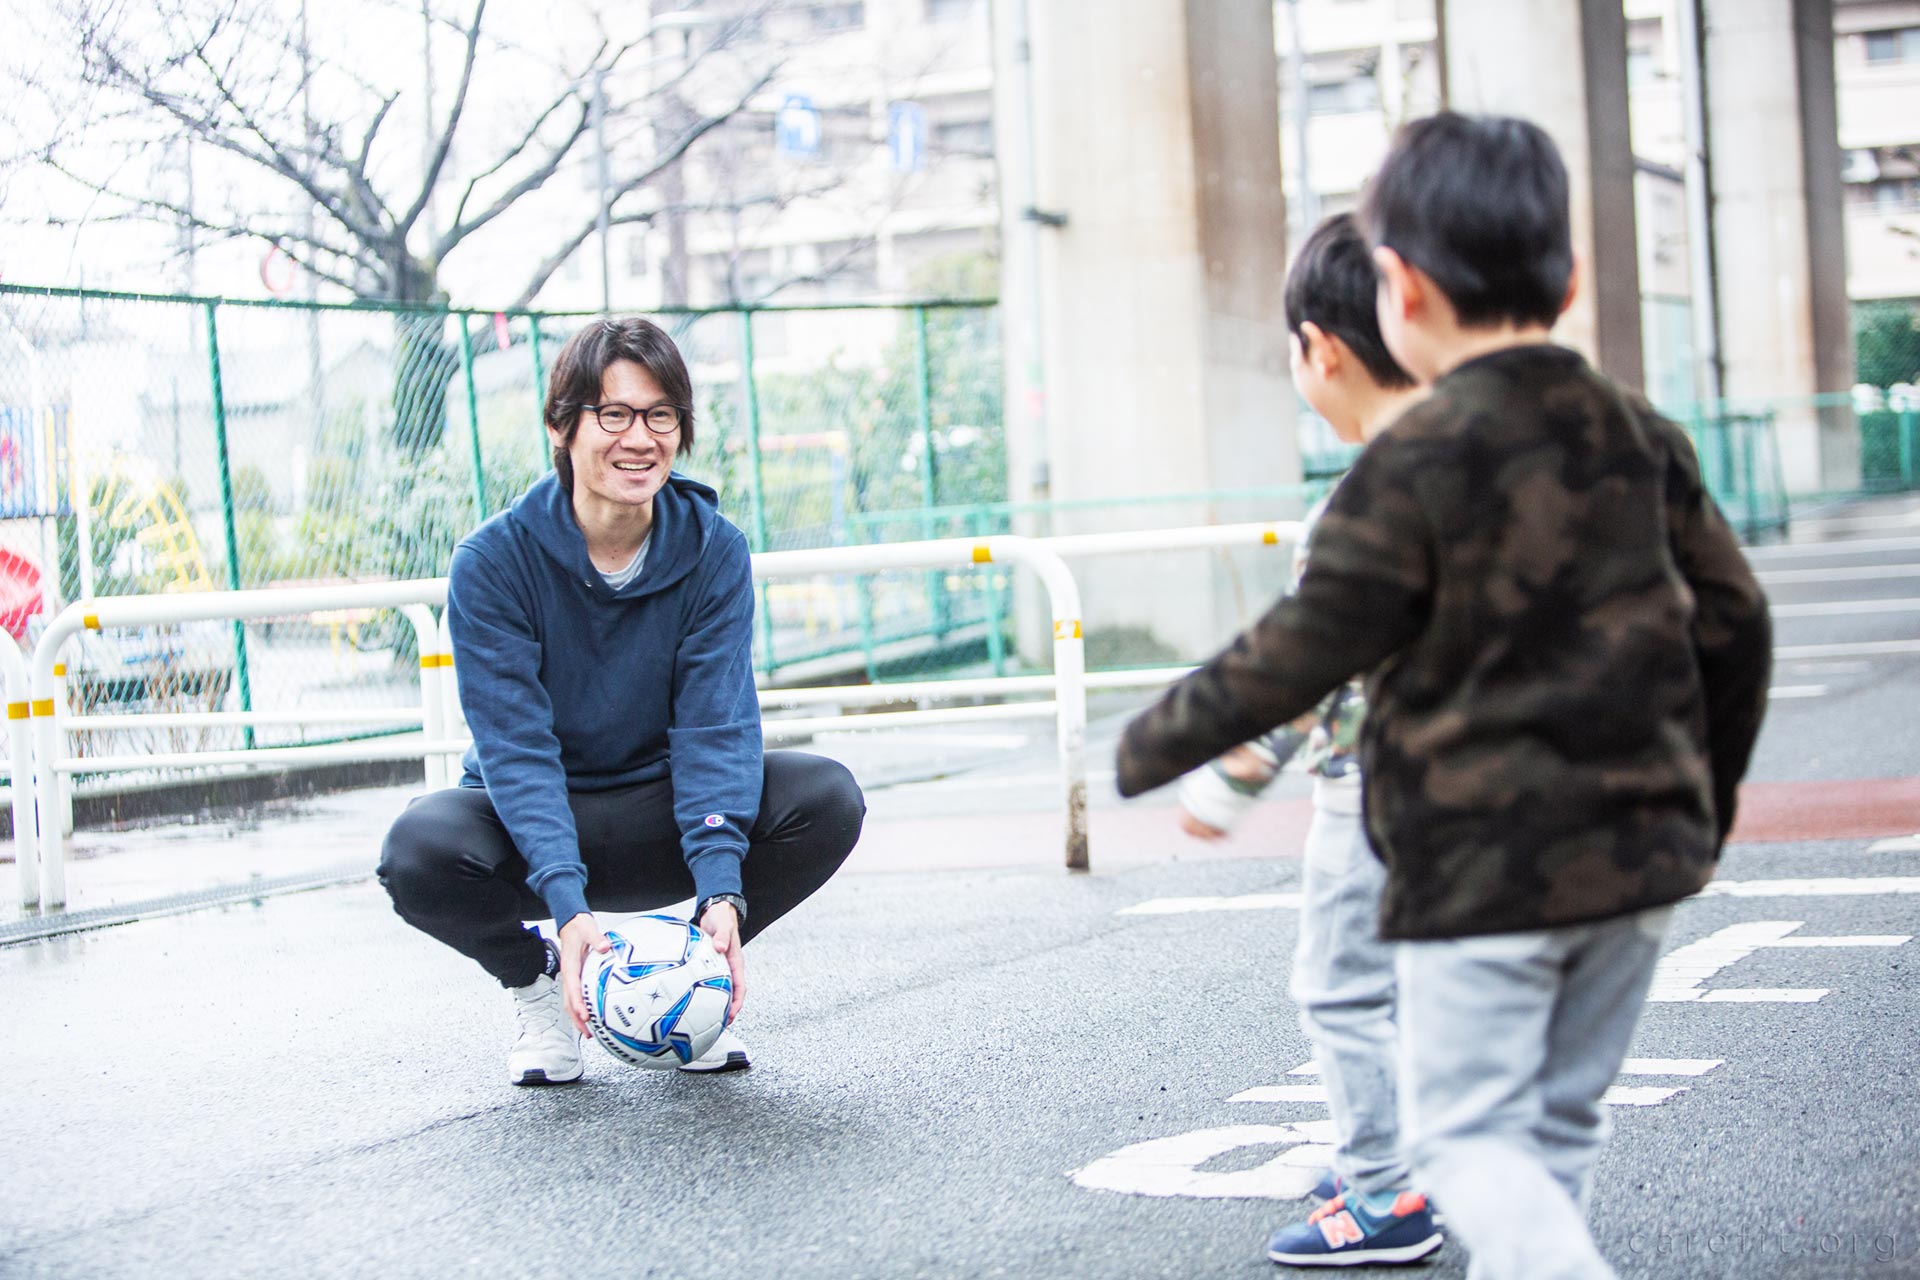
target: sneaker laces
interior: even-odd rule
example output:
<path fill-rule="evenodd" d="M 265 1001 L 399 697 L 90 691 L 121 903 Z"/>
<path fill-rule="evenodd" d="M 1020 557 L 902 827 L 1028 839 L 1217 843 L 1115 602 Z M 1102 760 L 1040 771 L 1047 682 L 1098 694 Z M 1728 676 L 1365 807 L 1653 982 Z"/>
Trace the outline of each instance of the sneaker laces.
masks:
<path fill-rule="evenodd" d="M 530 994 L 522 994 L 522 989 L 516 989 L 514 993 L 519 1034 L 523 1038 L 544 1037 L 563 1030 L 562 1024 L 565 1019 L 564 1002 L 558 998 L 558 986 L 548 979 L 546 991 L 535 990 Z M 530 986 L 537 988 L 542 984 L 540 979 Z"/>

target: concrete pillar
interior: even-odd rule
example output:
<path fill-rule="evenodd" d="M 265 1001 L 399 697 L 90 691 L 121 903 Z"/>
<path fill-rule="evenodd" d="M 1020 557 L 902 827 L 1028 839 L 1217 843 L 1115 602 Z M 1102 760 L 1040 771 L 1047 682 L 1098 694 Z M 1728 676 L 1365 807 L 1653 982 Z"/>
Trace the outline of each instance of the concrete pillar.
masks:
<path fill-rule="evenodd" d="M 1614 379 L 1638 389 L 1644 381 L 1634 195 L 1634 171 L 1627 98 L 1625 22 L 1621 0 L 1437 0 L 1447 105 L 1460 112 L 1520 116 L 1545 128 L 1560 150 L 1569 171 L 1573 238 L 1580 278 L 1576 300 L 1555 331 L 1559 340 L 1579 350 Z"/>
<path fill-rule="evenodd" d="M 997 145 L 1003 162 L 1003 306 L 1008 341 L 1010 451 L 1015 494 L 1067 504 L 1287 484 L 1300 477 L 1281 294 L 1286 258 L 1279 162 L 1277 74 L 1270 0 L 996 0 Z M 1284 557 L 1269 554 L 1237 574 L 1186 553 L 1077 565 L 1087 602 L 1090 658 L 1102 659 L 1102 636 L 1138 627 L 1182 657 L 1201 657 L 1268 602 L 1284 578 Z M 1268 502 L 1055 507 L 1051 531 L 1079 532 L 1290 516 L 1299 508 Z"/>
<path fill-rule="evenodd" d="M 1860 478 L 1858 435 L 1845 393 L 1852 383 L 1852 359 L 1834 70 L 1832 0 L 1700 0 L 1716 285 L 1725 396 L 1735 409 L 1772 410 L 1785 485 L 1793 492 L 1854 489 Z"/>

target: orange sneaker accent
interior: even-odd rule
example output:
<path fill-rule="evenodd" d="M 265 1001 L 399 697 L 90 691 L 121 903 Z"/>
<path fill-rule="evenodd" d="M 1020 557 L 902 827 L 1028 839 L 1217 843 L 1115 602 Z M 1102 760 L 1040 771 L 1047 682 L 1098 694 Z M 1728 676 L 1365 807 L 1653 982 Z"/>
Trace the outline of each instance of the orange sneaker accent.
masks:
<path fill-rule="evenodd" d="M 1329 1249 L 1338 1249 L 1350 1244 L 1362 1243 L 1366 1238 L 1366 1233 L 1351 1212 L 1344 1211 L 1318 1222 L 1318 1228 Z"/>
<path fill-rule="evenodd" d="M 1409 1191 L 1398 1194 L 1391 1210 L 1392 1214 L 1397 1217 L 1404 1217 L 1420 1211 L 1426 1208 L 1426 1201 L 1424 1195 L 1417 1192 Z"/>
<path fill-rule="evenodd" d="M 1328 1201 L 1324 1202 L 1311 1212 L 1307 1220 L 1308 1225 L 1316 1224 L 1322 1219 L 1345 1208 L 1343 1195 Z"/>

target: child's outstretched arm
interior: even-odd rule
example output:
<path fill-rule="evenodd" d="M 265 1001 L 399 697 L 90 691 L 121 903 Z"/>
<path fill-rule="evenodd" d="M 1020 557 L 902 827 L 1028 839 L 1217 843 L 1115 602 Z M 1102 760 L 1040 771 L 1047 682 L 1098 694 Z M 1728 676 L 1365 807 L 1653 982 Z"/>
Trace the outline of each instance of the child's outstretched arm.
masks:
<path fill-rule="evenodd" d="M 1226 751 L 1314 708 L 1331 691 L 1402 647 L 1423 625 L 1429 609 L 1433 570 L 1426 523 L 1414 498 L 1413 473 L 1419 451 L 1380 441 L 1371 446 L 1336 490 L 1315 531 L 1309 564 L 1295 594 L 1283 598 L 1220 654 L 1173 686 L 1161 700 L 1129 724 L 1119 746 L 1117 783 L 1122 795 L 1132 796 L 1164 784 Z"/>
<path fill-rule="evenodd" d="M 1738 784 L 1746 772 L 1767 706 L 1772 656 L 1772 629 L 1766 598 L 1729 526 L 1703 484 L 1692 447 L 1682 436 L 1673 450 L 1668 499 L 1673 521 L 1671 544 L 1678 567 L 1695 595 L 1694 639 L 1705 694 L 1710 762 L 1720 841 L 1724 842 L 1734 823 Z"/>

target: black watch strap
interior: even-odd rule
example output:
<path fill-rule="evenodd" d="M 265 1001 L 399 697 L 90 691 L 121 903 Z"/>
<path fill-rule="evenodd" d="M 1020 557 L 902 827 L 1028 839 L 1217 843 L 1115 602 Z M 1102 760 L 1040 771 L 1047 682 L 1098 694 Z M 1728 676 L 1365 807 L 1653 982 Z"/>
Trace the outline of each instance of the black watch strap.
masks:
<path fill-rule="evenodd" d="M 711 895 L 698 904 L 695 916 L 696 923 L 703 917 L 708 907 L 717 902 L 724 902 L 733 906 L 740 922 L 744 924 L 748 915 L 747 901 L 739 894 L 724 892 Z"/>

